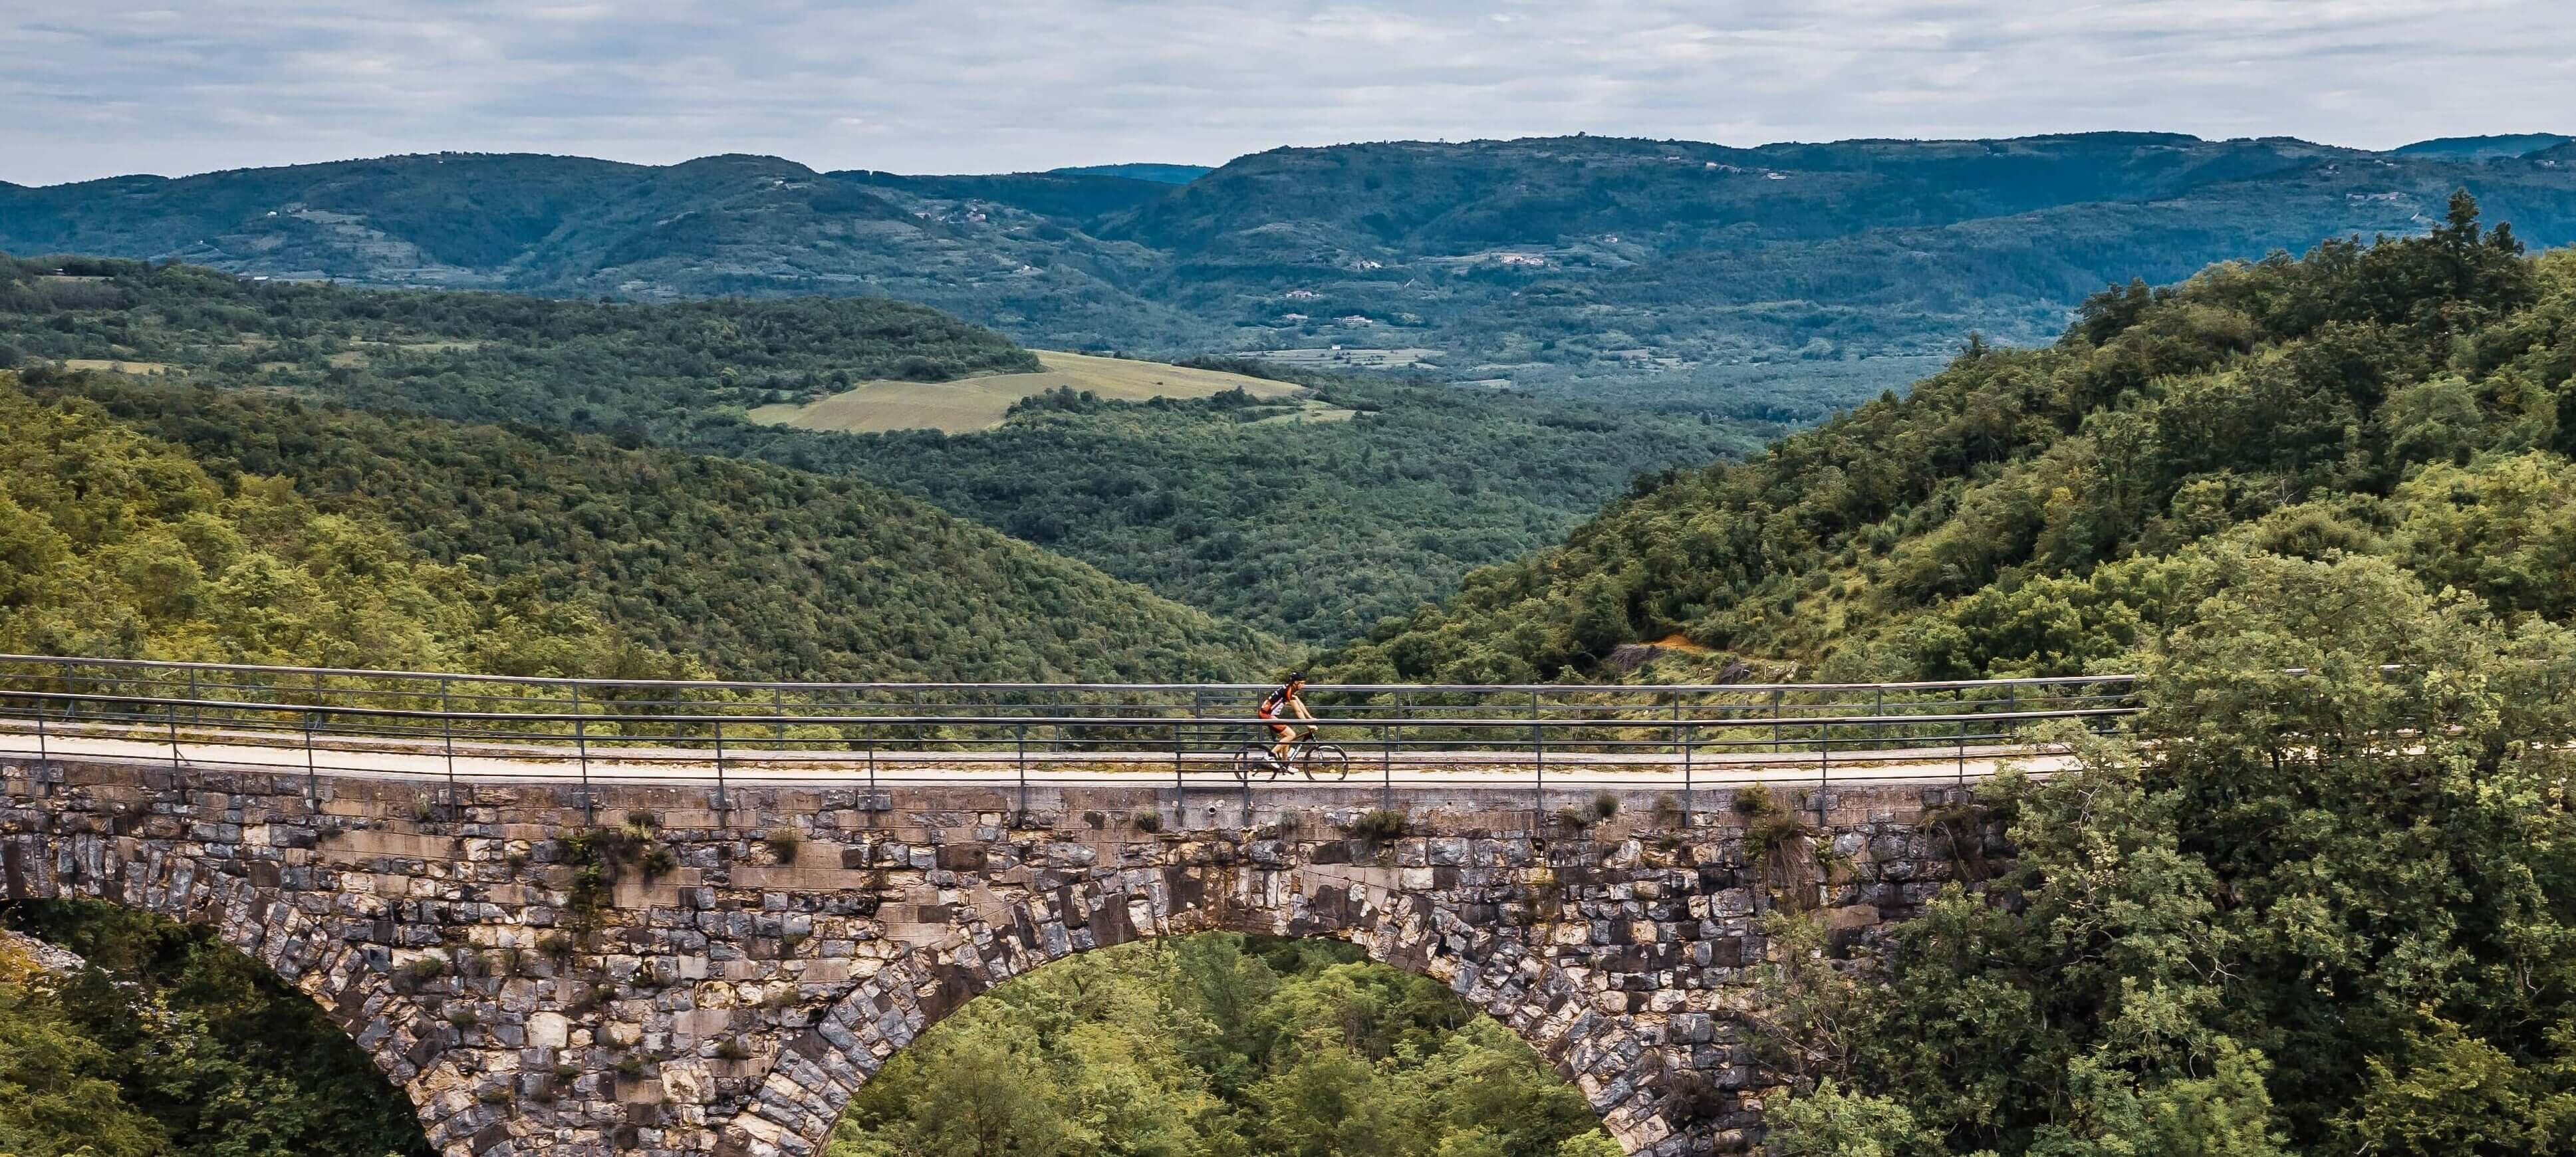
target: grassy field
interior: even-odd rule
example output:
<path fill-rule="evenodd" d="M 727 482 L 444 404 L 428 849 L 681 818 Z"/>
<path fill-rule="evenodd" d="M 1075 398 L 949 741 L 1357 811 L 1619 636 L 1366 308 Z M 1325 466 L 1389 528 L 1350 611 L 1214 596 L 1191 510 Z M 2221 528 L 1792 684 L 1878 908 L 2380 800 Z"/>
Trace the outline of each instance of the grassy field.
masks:
<path fill-rule="evenodd" d="M 168 363 L 111 359 L 72 358 L 63 360 L 63 367 L 72 370 L 90 370 L 142 375 L 153 375 L 172 371 L 176 367 Z"/>
<path fill-rule="evenodd" d="M 803 429 L 863 432 L 932 428 L 955 434 L 999 425 L 1012 402 L 1062 387 L 1092 392 L 1104 398 L 1134 401 L 1158 397 L 1198 398 L 1238 388 L 1258 398 L 1282 398 L 1300 391 L 1292 384 L 1229 373 L 1149 362 L 1052 351 L 1034 351 L 1045 368 L 1042 372 L 982 376 L 937 383 L 877 380 L 807 404 L 762 406 L 749 412 L 752 421 Z"/>

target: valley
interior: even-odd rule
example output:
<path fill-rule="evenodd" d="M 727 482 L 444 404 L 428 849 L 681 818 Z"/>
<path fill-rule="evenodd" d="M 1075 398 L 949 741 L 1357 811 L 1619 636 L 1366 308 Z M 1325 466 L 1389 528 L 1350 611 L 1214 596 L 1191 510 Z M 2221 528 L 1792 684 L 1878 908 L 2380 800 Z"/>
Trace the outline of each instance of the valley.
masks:
<path fill-rule="evenodd" d="M 1542 545 L 1645 474 L 1754 448 L 1775 420 L 1627 410 L 1430 385 L 1313 375 L 1243 360 L 1168 367 L 1121 359 L 1042 355 L 923 307 L 871 298 L 603 304 L 467 292 L 387 291 L 247 280 L 191 266 L 82 259 L 0 263 L 0 353 L 34 380 L 81 359 L 166 364 L 154 381 L 224 391 L 226 399 L 280 396 L 505 428 L 491 437 L 524 448 L 592 434 L 620 452 L 656 446 L 782 466 L 800 489 L 832 477 L 890 489 L 1283 640 L 1264 663 L 1292 664 L 1304 645 L 1334 644 L 1445 592 L 1466 571 Z M 885 423 L 919 427 L 924 400 L 1003 379 L 1023 384 L 948 411 L 964 429 L 849 433 L 757 424 L 762 407 L 800 408 L 860 388 L 913 408 Z M 767 645 L 726 652 L 828 677 L 861 677 L 888 661 L 799 646 L 782 656 Z M 311 479 L 312 465 L 287 457 L 263 469 Z M 347 470 L 392 478 L 423 463 L 402 466 Z"/>

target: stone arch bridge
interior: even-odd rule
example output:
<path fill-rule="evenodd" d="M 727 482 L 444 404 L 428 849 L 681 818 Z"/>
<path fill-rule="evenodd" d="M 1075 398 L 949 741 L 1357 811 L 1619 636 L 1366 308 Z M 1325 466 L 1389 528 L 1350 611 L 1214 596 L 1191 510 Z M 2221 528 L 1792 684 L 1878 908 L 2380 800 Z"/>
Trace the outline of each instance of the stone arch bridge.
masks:
<path fill-rule="evenodd" d="M 467 780 L 365 767 L 364 745 L 343 736 L 337 759 L 252 759 L 293 750 L 241 720 L 186 720 L 169 699 L 156 723 L 131 687 L 121 716 L 94 699 L 85 725 L 52 723 L 39 752 L 16 721 L 0 727 L 0 894 L 10 899 L 92 897 L 203 924 L 316 1000 L 414 1101 L 430 1142 L 447 1155 L 808 1154 L 818 1151 L 846 1101 L 897 1050 L 981 991 L 1068 954 L 1132 940 L 1210 930 L 1346 938 L 1378 961 L 1434 977 L 1517 1033 L 1576 1085 L 1631 1154 L 1741 1153 L 1756 1145 L 1765 1086 L 1742 1022 L 1766 948 L 1760 913 L 1779 903 L 1817 910 L 1845 942 L 1912 913 L 1965 864 L 2003 853 L 1998 834 L 1933 812 L 1964 800 L 1969 765 L 1852 767 L 1820 785 L 1802 762 L 1793 794 L 1752 769 L 1717 787 L 1627 768 L 1592 788 L 1579 765 L 1554 771 L 1576 808 L 1537 810 L 1528 784 L 1462 780 L 1201 788 L 1155 776 L 961 774 L 867 785 L 850 775 L 812 783 L 740 769 L 719 798 L 706 783 L 585 776 L 535 762 L 510 775 L 502 751 Z M 1805 818 L 1753 833 L 1757 792 Z M 52 690 L 51 711 L 87 692 Z"/>

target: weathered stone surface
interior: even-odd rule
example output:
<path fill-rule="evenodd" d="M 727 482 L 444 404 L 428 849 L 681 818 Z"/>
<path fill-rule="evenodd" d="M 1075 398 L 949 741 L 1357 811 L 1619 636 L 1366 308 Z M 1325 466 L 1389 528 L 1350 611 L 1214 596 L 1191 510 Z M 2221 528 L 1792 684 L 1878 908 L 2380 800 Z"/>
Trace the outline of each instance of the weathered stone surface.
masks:
<path fill-rule="evenodd" d="M 847 1100 L 895 1051 L 976 994 L 1055 959 L 1103 945 L 1213 929 L 1348 938 L 1378 960 L 1436 978 L 1525 1038 L 1583 1091 L 1625 1149 L 1663 1157 L 1745 1151 L 1759 1142 L 1759 1078 L 1739 1027 L 1765 950 L 1758 913 L 1774 901 L 1726 792 L 1702 792 L 1686 814 L 1669 796 L 1629 792 L 1615 818 L 1582 831 L 1563 828 L 1522 789 L 1410 791 L 1411 835 L 1376 843 L 1339 828 L 1381 801 L 1374 787 L 1192 792 L 1177 801 L 1169 783 L 1030 791 L 963 786 L 862 792 L 733 786 L 723 809 L 697 788 L 478 784 L 451 801 L 443 784 L 74 762 L 0 764 L 0 886 L 8 897 L 95 897 L 206 924 L 320 1003 L 413 1099 L 432 1143 L 446 1154 L 814 1154 Z M 1836 788 L 1817 838 L 1845 864 L 1792 901 L 1828 909 L 1838 944 L 1912 913 L 1953 870 L 1915 824 L 1955 789 Z M 608 880 L 587 884 L 570 837 L 589 825 L 651 828 Z"/>

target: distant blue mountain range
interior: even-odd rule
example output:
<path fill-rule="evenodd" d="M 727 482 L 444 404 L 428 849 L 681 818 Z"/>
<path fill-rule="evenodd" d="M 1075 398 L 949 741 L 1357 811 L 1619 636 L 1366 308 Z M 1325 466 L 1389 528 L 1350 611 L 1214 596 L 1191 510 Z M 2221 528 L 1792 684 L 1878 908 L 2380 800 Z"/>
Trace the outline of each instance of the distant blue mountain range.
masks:
<path fill-rule="evenodd" d="M 1063 167 L 1048 171 L 1052 173 L 1071 175 L 1112 176 L 1170 184 L 1186 184 L 1213 170 L 1211 166 L 1180 164 L 1137 163 Z"/>
<path fill-rule="evenodd" d="M 2404 145 L 2393 152 L 2406 155 L 2453 157 L 2475 159 L 2524 157 L 2569 143 L 2573 137 L 2553 133 L 2531 133 L 2527 134 L 2492 135 L 2437 138 Z"/>

